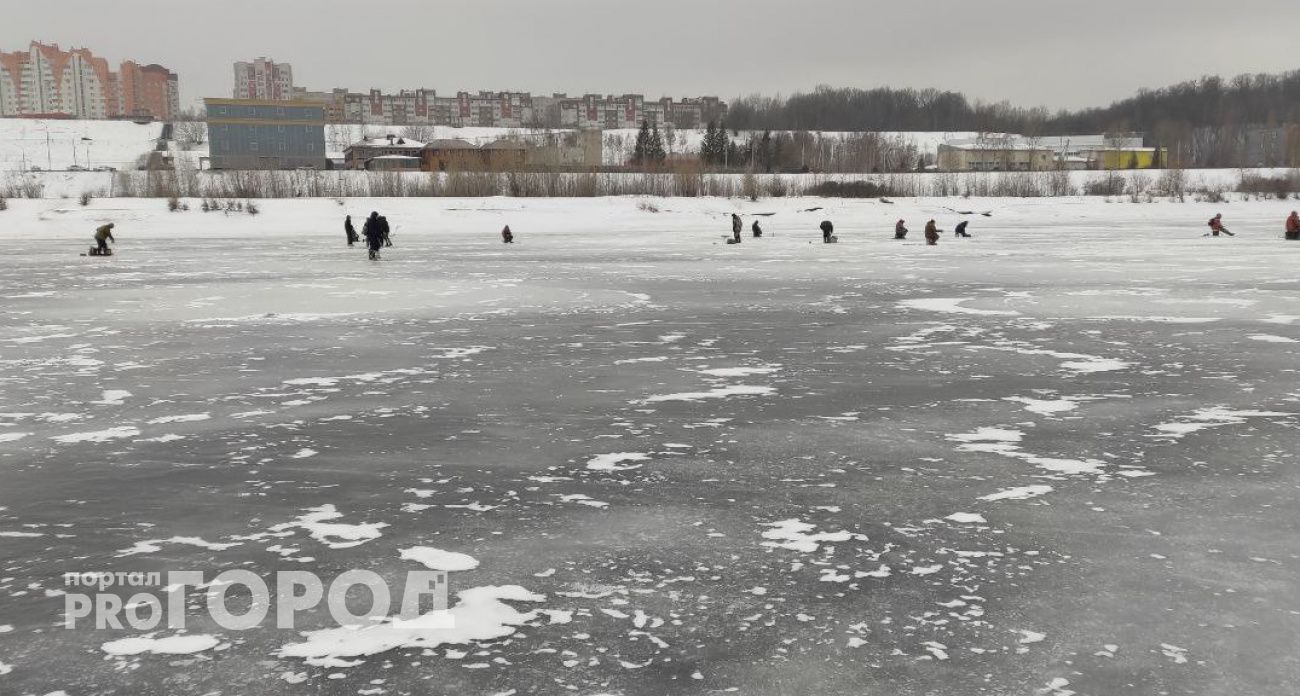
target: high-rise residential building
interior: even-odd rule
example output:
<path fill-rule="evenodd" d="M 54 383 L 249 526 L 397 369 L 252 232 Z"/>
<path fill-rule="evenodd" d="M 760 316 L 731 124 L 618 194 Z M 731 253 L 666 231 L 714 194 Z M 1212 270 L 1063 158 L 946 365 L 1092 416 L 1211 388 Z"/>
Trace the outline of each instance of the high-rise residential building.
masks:
<path fill-rule="evenodd" d="M 237 99 L 253 99 L 277 101 L 293 100 L 295 91 L 291 65 L 287 63 L 277 63 L 268 58 L 259 57 L 251 62 L 235 62 L 234 67 L 234 82 L 233 97 Z"/>
<path fill-rule="evenodd" d="M 98 119 L 126 116 L 165 119 L 172 118 L 179 109 L 179 89 L 176 75 L 159 65 L 141 66 L 133 61 L 123 62 L 121 74 L 112 72 L 107 61 L 84 48 L 64 52 L 57 45 L 32 42 L 27 50 L 8 53 L 0 52 L 0 116 L 66 115 L 79 118 Z M 129 82 L 129 89 L 124 92 L 123 81 Z"/>
<path fill-rule="evenodd" d="M 173 118 L 179 110 L 179 98 L 178 79 L 176 74 L 160 65 L 152 64 L 142 66 L 131 60 L 122 63 L 118 81 L 121 98 L 121 113 L 127 116 L 156 115 L 160 118 L 167 119 Z"/>

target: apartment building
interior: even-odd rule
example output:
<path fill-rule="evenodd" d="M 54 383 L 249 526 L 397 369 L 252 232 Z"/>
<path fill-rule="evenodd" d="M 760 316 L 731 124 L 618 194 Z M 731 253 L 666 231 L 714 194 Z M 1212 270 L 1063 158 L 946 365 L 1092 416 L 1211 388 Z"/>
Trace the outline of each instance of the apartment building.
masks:
<path fill-rule="evenodd" d="M 58 45 L 32 42 L 26 50 L 0 53 L 0 117 L 55 115 L 89 119 L 124 117 L 170 119 L 179 111 L 179 88 L 177 75 L 155 63 L 144 66 L 130 60 L 121 63 L 120 72 L 112 71 L 107 60 L 94 55 L 89 49 L 82 48 L 63 51 Z"/>
<path fill-rule="evenodd" d="M 259 57 L 250 62 L 237 62 L 233 64 L 234 79 L 233 98 L 238 99 L 252 99 L 278 101 L 285 101 L 294 99 L 294 89 L 292 66 L 287 63 L 277 63 L 273 60 L 265 57 Z"/>

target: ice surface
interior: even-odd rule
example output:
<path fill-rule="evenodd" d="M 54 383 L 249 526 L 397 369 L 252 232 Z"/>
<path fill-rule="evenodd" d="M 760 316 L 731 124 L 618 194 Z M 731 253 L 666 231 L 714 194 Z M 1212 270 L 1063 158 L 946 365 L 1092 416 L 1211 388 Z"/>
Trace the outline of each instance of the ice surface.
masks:
<path fill-rule="evenodd" d="M 11 242 L 0 281 L 0 616 L 15 631 L 0 634 L 3 692 L 39 694 L 80 683 L 118 694 L 166 683 L 173 694 L 366 692 L 429 688 L 466 693 L 656 693 L 666 691 L 772 694 L 804 686 L 808 664 L 830 684 L 890 693 L 901 673 L 920 692 L 1023 693 L 1062 675 L 1079 694 L 1113 691 L 1115 669 L 1173 688 L 1208 675 L 1235 693 L 1264 693 L 1300 678 L 1285 652 L 1292 607 L 1297 435 L 1294 345 L 1251 336 L 1293 337 L 1296 267 L 1276 228 L 1292 203 L 1236 199 L 1224 209 L 1238 238 L 1201 240 L 1211 204 L 1092 199 L 998 200 L 654 199 L 658 214 L 639 209 L 637 198 L 265 200 L 259 216 L 169 212 L 159 199 L 10 200 L 0 230 Z M 372 569 L 391 580 L 427 567 L 469 569 L 452 575 L 451 590 L 519 586 L 460 602 L 479 611 L 452 628 L 385 620 L 343 628 L 319 614 L 303 615 L 294 635 L 267 626 L 229 636 L 192 618 L 191 628 L 222 643 L 194 654 L 105 655 L 102 643 L 127 636 L 48 630 L 61 616 L 60 574 L 70 569 L 310 570 L 328 580 L 346 568 Z M 958 218 L 945 208 L 991 210 L 972 240 L 943 239 L 938 247 L 889 239 L 895 219 Z M 400 226 L 380 263 L 343 244 L 340 215 L 378 209 Z M 762 218 L 771 235 L 733 248 L 717 243 L 733 211 Z M 111 218 L 121 229 L 114 258 L 81 257 L 94 227 Z M 818 221 L 831 218 L 840 244 L 819 245 Z M 519 242 L 504 250 L 495 234 L 508 222 Z M 1049 637 L 1021 644 L 1026 629 Z"/>

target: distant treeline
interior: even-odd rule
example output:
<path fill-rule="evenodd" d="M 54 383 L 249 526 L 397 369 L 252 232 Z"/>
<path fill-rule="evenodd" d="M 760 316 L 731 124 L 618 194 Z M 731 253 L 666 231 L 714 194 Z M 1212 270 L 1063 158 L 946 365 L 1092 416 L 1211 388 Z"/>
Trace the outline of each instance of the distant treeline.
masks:
<path fill-rule="evenodd" d="M 1141 132 L 1149 145 L 1167 147 L 1188 166 L 1300 166 L 1300 137 L 1295 132 L 1300 124 L 1300 70 L 1281 74 L 1242 75 L 1235 78 L 1208 77 L 1160 89 L 1146 90 L 1106 107 L 1052 113 L 1045 109 L 1017 107 L 1007 103 L 972 102 L 964 95 L 954 91 L 877 88 L 868 90 L 822 86 L 809 93 L 799 93 L 786 97 L 749 96 L 733 100 L 727 120 L 728 128 L 751 130 L 863 131 L 947 131 L 1008 132 L 1035 136 Z"/>

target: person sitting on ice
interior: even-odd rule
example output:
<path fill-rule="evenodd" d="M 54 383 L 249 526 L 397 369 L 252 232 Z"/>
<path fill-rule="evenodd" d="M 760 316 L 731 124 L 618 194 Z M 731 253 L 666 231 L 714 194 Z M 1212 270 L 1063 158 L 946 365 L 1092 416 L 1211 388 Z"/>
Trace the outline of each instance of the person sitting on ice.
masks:
<path fill-rule="evenodd" d="M 752 234 L 754 238 L 762 238 L 763 232 L 757 219 L 752 225 Z"/>
<path fill-rule="evenodd" d="M 940 236 L 935 220 L 932 219 L 927 222 L 924 233 L 927 245 L 937 245 Z"/>
<path fill-rule="evenodd" d="M 513 243 L 513 234 L 508 224 L 501 230 L 502 242 L 508 244 Z"/>
<path fill-rule="evenodd" d="M 895 229 L 895 234 L 894 239 L 899 240 L 905 239 L 909 231 L 906 226 L 904 220 L 900 219 L 896 224 Z"/>
<path fill-rule="evenodd" d="M 972 236 L 966 231 L 968 223 L 968 221 L 962 221 L 956 226 L 955 231 L 955 236 L 960 237 L 968 238 Z"/>
<path fill-rule="evenodd" d="M 823 243 L 831 243 L 836 239 L 833 235 L 834 228 L 832 222 L 828 220 L 825 220 L 819 225 L 823 235 Z"/>
<path fill-rule="evenodd" d="M 107 242 L 111 241 L 115 243 L 115 239 L 111 231 L 115 228 L 115 223 L 107 223 L 97 228 L 94 237 L 97 245 L 96 252 L 99 255 L 111 255 Z"/>
<path fill-rule="evenodd" d="M 1235 234 L 1229 231 L 1222 223 L 1222 214 L 1216 214 L 1216 216 L 1210 219 L 1208 223 L 1211 231 L 1209 234 L 1216 237 L 1221 235 L 1220 233 L 1230 236 L 1235 236 Z"/>
<path fill-rule="evenodd" d="M 1285 233 L 1285 239 L 1290 240 L 1300 240 L 1300 213 L 1292 211 L 1286 222 Z"/>
<path fill-rule="evenodd" d="M 743 227 L 743 223 L 741 219 L 738 215 L 733 213 L 731 216 L 732 222 L 733 241 L 731 243 L 737 244 L 741 243 L 741 234 Z"/>

